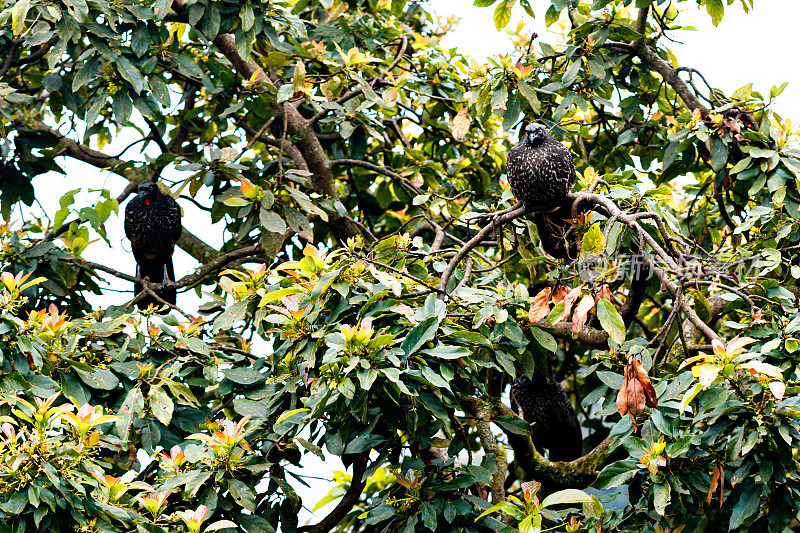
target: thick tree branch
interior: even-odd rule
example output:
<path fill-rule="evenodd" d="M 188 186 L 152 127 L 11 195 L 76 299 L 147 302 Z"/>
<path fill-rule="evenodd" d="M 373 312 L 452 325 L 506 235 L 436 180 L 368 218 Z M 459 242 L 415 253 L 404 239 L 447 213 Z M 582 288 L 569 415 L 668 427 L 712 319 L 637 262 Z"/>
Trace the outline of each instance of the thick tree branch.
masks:
<path fill-rule="evenodd" d="M 528 209 L 521 204 L 517 204 L 514 208 L 493 217 L 492 221 L 485 226 L 471 239 L 460 248 L 454 257 L 450 261 L 442 274 L 440 281 L 436 288 L 442 298 L 446 293 L 447 283 L 458 265 L 474 248 L 482 243 L 486 236 L 493 231 L 505 224 L 528 213 Z"/>
<path fill-rule="evenodd" d="M 485 453 L 493 455 L 495 459 L 496 470 L 492 476 L 491 492 L 492 494 L 492 503 L 495 504 L 505 500 L 505 481 L 508 465 L 504 450 L 497 442 L 490 425 L 492 418 L 492 414 L 491 410 L 484 402 L 477 398 L 464 398 L 465 402 L 470 413 L 476 420 L 477 431 Z"/>
<path fill-rule="evenodd" d="M 611 450 L 612 438 L 607 438 L 591 451 L 585 455 L 570 462 L 554 462 L 547 459 L 539 453 L 534 445 L 530 435 L 518 435 L 506 430 L 506 435 L 514 451 L 514 459 L 530 478 L 548 482 L 553 489 L 583 487 L 592 483 L 602 469 Z M 500 401 L 496 401 L 492 407 L 493 416 L 518 416 L 511 409 Z"/>
<path fill-rule="evenodd" d="M 574 194 L 570 193 L 568 197 L 573 198 L 573 216 L 578 211 L 582 203 L 591 203 L 602 207 L 612 219 L 616 219 L 637 232 L 643 249 L 645 245 L 651 248 L 667 268 L 678 273 L 682 269 L 675 258 L 656 242 L 654 238 L 640 226 L 635 216 L 624 212 L 611 200 L 598 194 L 580 193 Z M 675 305 L 680 305 L 681 310 L 692 323 L 709 339 L 719 339 L 719 337 L 697 314 L 686 299 L 680 299 Z M 642 257 L 667 290 L 674 296 L 678 294 L 679 287 L 673 281 L 669 279 L 667 270 L 658 265 L 648 254 L 642 252 Z M 649 213 L 647 218 L 652 218 Z"/>
<path fill-rule="evenodd" d="M 315 525 L 311 526 L 305 526 L 298 529 L 301 533 L 327 533 L 337 526 L 353 508 L 357 504 L 366 485 L 366 479 L 364 475 L 366 471 L 368 462 L 368 457 L 367 453 L 362 453 L 355 456 L 353 463 L 353 469 L 352 480 L 350 485 L 341 499 L 334 509 L 325 517 Z"/>
<path fill-rule="evenodd" d="M 222 254 L 217 254 L 192 273 L 185 276 L 175 282 L 173 286 L 177 289 L 194 287 L 201 282 L 211 274 L 220 270 L 227 265 L 238 260 L 259 255 L 262 250 L 260 245 L 255 245 L 238 249 Z M 81 268 L 89 270 L 100 270 L 121 279 L 132 282 L 136 282 L 138 280 L 133 276 L 126 274 L 108 266 L 93 262 L 86 261 L 76 258 L 67 260 Z M 148 287 L 153 290 L 157 291 L 163 288 L 162 284 L 149 282 Z"/>
<path fill-rule="evenodd" d="M 294 143 L 300 151 L 312 174 L 311 183 L 316 192 L 329 197 L 336 202 L 339 198 L 334 177 L 330 167 L 330 162 L 309 121 L 300 114 L 294 102 L 284 102 L 274 104 L 275 115 L 286 119 L 286 123 L 293 138 Z M 212 41 L 218 49 L 245 79 L 256 79 L 265 82 L 270 80 L 254 60 L 244 60 L 236 50 L 234 37 L 229 34 L 220 34 Z M 334 212 L 330 214 L 330 231 L 338 241 L 343 242 L 348 238 L 360 235 L 359 227 L 350 219 Z"/>

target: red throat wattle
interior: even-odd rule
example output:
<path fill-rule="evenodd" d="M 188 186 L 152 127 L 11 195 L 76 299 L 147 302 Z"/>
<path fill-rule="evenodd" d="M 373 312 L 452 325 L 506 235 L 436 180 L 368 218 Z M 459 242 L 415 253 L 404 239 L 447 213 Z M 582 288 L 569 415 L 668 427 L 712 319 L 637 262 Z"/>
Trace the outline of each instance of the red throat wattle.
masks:
<path fill-rule="evenodd" d="M 151 201 L 151 199 L 149 198 L 145 198 L 144 200 L 146 205 L 149 206 Z"/>

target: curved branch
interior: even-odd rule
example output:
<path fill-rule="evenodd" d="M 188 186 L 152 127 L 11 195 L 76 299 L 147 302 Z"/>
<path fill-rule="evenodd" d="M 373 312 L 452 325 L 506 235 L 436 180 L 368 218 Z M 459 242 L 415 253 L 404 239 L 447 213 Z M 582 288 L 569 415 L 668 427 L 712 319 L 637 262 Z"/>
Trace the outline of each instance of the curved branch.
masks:
<path fill-rule="evenodd" d="M 591 451 L 583 456 L 570 462 L 554 462 L 547 459 L 539 453 L 534 445 L 530 435 L 519 435 L 504 430 L 513 449 L 515 460 L 528 476 L 548 482 L 555 488 L 583 487 L 592 483 L 597 477 L 611 451 L 612 437 L 606 438 Z M 500 401 L 496 401 L 492 407 L 493 416 L 518 416 L 511 409 Z"/>
<path fill-rule="evenodd" d="M 440 295 L 440 299 L 446 292 L 447 283 L 458 265 L 476 246 L 480 245 L 488 234 L 505 224 L 510 222 L 530 212 L 525 206 L 520 203 L 510 210 L 497 215 L 472 238 L 462 246 L 448 264 L 443 273 L 440 281 L 436 288 Z"/>
<path fill-rule="evenodd" d="M 415 186 L 407 179 L 398 173 L 376 164 L 366 161 L 354 159 L 335 159 L 330 161 L 331 167 L 340 166 L 360 167 L 388 177 L 396 181 L 416 194 L 422 194 L 421 190 Z"/>
<path fill-rule="evenodd" d="M 17 50 L 21 44 L 21 41 L 13 40 L 8 43 L 7 48 L 7 55 L 3 63 L 0 67 L 0 79 L 12 68 L 13 60 Z"/>
<path fill-rule="evenodd" d="M 342 498 L 333 510 L 319 522 L 312 526 L 304 526 L 297 529 L 301 532 L 306 533 L 327 533 L 337 526 L 342 519 L 350 512 L 357 503 L 366 485 L 366 479 L 364 475 L 366 471 L 368 462 L 368 456 L 365 452 L 355 456 L 353 463 L 353 473 L 351 483 Z"/>
<path fill-rule="evenodd" d="M 262 250 L 260 245 L 240 248 L 223 254 L 218 254 L 194 272 L 183 277 L 174 283 L 173 287 L 177 289 L 186 287 L 189 288 L 193 287 L 201 282 L 212 273 L 235 261 L 248 257 L 258 255 Z M 124 280 L 132 282 L 142 281 L 134 277 L 102 264 L 82 260 L 78 258 L 73 258 L 65 260 L 87 270 L 93 269 L 102 271 Z M 147 288 L 153 291 L 157 291 L 163 288 L 162 284 L 149 282 Z"/>
<path fill-rule="evenodd" d="M 576 213 L 582 203 L 590 203 L 601 206 L 610 216 L 638 232 L 639 239 L 643 250 L 645 245 L 649 246 L 666 267 L 676 272 L 681 271 L 681 267 L 673 256 L 657 243 L 653 237 L 640 226 L 635 215 L 631 215 L 621 210 L 613 201 L 598 194 L 582 193 L 570 193 L 567 197 L 574 198 L 573 215 Z M 694 325 L 699 330 L 709 339 L 719 339 L 719 337 L 697 314 L 686 299 L 679 299 L 676 305 L 680 305 L 681 310 Z M 647 253 L 641 253 L 648 266 L 661 282 L 664 287 L 674 296 L 678 295 L 679 288 L 676 283 L 669 279 L 667 271 L 656 263 Z M 648 214 L 647 218 L 653 218 L 654 214 Z M 667 240 L 668 246 L 671 241 Z"/>

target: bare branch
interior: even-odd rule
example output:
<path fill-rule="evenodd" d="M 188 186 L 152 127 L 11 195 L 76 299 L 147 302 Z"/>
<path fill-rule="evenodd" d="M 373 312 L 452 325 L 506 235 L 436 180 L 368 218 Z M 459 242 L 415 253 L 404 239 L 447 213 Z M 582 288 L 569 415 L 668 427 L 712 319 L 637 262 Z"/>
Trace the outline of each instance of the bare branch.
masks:
<path fill-rule="evenodd" d="M 222 254 L 217 254 L 201 267 L 191 274 L 187 275 L 175 282 L 173 286 L 177 289 L 194 287 L 205 279 L 214 272 L 220 270 L 227 265 L 238 260 L 249 257 L 255 256 L 262 252 L 260 245 L 255 245 L 238 249 Z M 77 258 L 67 259 L 67 261 L 87 270 L 99 270 L 110 274 L 121 279 L 132 282 L 141 281 L 132 276 L 107 266 L 98 263 L 87 261 Z M 163 288 L 162 284 L 154 283 L 150 282 L 147 286 L 152 290 L 157 291 Z"/>
<path fill-rule="evenodd" d="M 333 510 L 319 522 L 315 525 L 298 528 L 299 531 L 305 533 L 327 533 L 337 526 L 353 508 L 357 504 L 362 492 L 366 485 L 366 479 L 364 475 L 366 472 L 368 461 L 368 456 L 365 452 L 355 456 L 353 463 L 353 471 L 351 483 L 342 498 Z"/>
<path fill-rule="evenodd" d="M 458 265 L 470 252 L 474 248 L 483 242 L 484 238 L 491 232 L 505 224 L 528 213 L 526 206 L 520 206 L 496 216 L 469 241 L 462 246 L 448 264 L 443 273 L 440 281 L 436 288 L 440 293 L 440 295 L 446 294 L 446 290 L 447 284 L 455 269 Z"/>

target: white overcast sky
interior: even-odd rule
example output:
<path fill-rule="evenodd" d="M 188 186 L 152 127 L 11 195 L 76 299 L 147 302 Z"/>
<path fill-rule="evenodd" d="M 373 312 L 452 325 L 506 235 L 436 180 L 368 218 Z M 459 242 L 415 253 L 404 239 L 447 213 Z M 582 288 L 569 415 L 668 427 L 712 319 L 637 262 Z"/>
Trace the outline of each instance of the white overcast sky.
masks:
<path fill-rule="evenodd" d="M 683 32 L 673 37 L 683 42 L 671 46 L 682 65 L 696 68 L 705 74 L 710 83 L 728 93 L 749 82 L 753 82 L 755 89 L 765 92 L 772 86 L 788 81 L 790 85 L 772 108 L 784 117 L 794 118 L 795 128 L 800 120 L 800 76 L 796 54 L 800 0 L 758 0 L 753 14 L 745 15 L 739 5 L 728 6 L 726 15 L 718 28 L 712 27 L 709 17 L 689 4 L 683 23 L 695 26 L 698 31 Z M 510 49 L 506 34 L 495 30 L 492 18 L 492 8 L 475 8 L 470 0 L 432 0 L 432 6 L 439 15 L 458 15 L 462 20 L 445 42 L 446 46 L 456 46 L 479 61 Z M 68 178 L 55 174 L 38 177 L 35 182 L 38 197 L 50 218 L 58 208 L 58 200 L 65 191 L 78 187 L 91 188 L 108 187 L 114 197 L 124 188 L 124 180 L 108 172 L 100 172 L 92 167 L 72 161 L 62 162 L 68 172 Z M 90 246 L 84 255 L 88 259 L 106 263 L 133 275 L 134 263 L 122 227 L 123 204 L 118 217 L 114 217 L 107 223 L 112 247 L 99 243 Z M 220 231 L 210 229 L 206 214 L 183 200 L 184 226 L 217 247 L 221 241 Z M 338 458 L 332 457 L 325 463 L 311 454 L 307 454 L 306 470 L 320 477 L 328 477 L 331 470 L 343 468 Z M 299 490 L 305 505 L 311 508 L 331 488 L 329 483 L 309 479 L 313 488 Z M 192 270 L 197 262 L 179 249 L 175 256 L 175 272 L 179 278 Z M 535 20 L 525 17 L 526 24 L 539 34 L 541 41 L 551 41 L 541 15 Z M 111 292 L 94 301 L 101 305 L 118 303 L 131 296 Z M 189 312 L 194 312 L 197 300 L 191 295 L 181 294 L 178 303 Z M 539 13 L 550 4 L 545 0 L 531 0 Z M 107 150 L 111 154 L 126 146 L 127 142 L 114 142 Z M 128 283 L 114 282 L 113 287 L 129 290 Z M 511 26 L 524 14 L 517 8 Z M 128 151 L 126 158 L 136 157 L 135 151 Z M 330 505 L 316 513 L 322 517 Z M 304 511 L 301 520 L 306 521 L 310 515 Z"/>
<path fill-rule="evenodd" d="M 726 14 L 718 27 L 713 26 L 708 15 L 690 2 L 682 3 L 684 9 L 678 21 L 687 26 L 693 26 L 698 31 L 679 31 L 669 36 L 681 43 L 668 43 L 682 66 L 694 67 L 704 74 L 711 85 L 729 93 L 751 81 L 755 89 L 767 94 L 771 86 L 790 82 L 785 92 L 777 99 L 774 109 L 785 118 L 793 118 L 793 124 L 800 122 L 800 62 L 797 58 L 800 11 L 800 0 L 757 0 L 751 14 L 745 14 L 739 2 L 726 7 Z M 494 6 L 487 8 L 475 7 L 470 0 L 432 0 L 431 4 L 439 15 L 457 15 L 462 19 L 455 31 L 445 39 L 445 46 L 456 46 L 478 60 L 509 50 L 506 34 L 496 31 L 492 18 Z M 531 27 L 543 42 L 554 41 L 544 23 L 544 12 L 551 3 L 547 0 L 531 0 L 538 17 L 532 20 L 519 7 L 515 8 L 509 28 L 514 27 L 520 19 L 525 22 L 527 34 Z"/>

